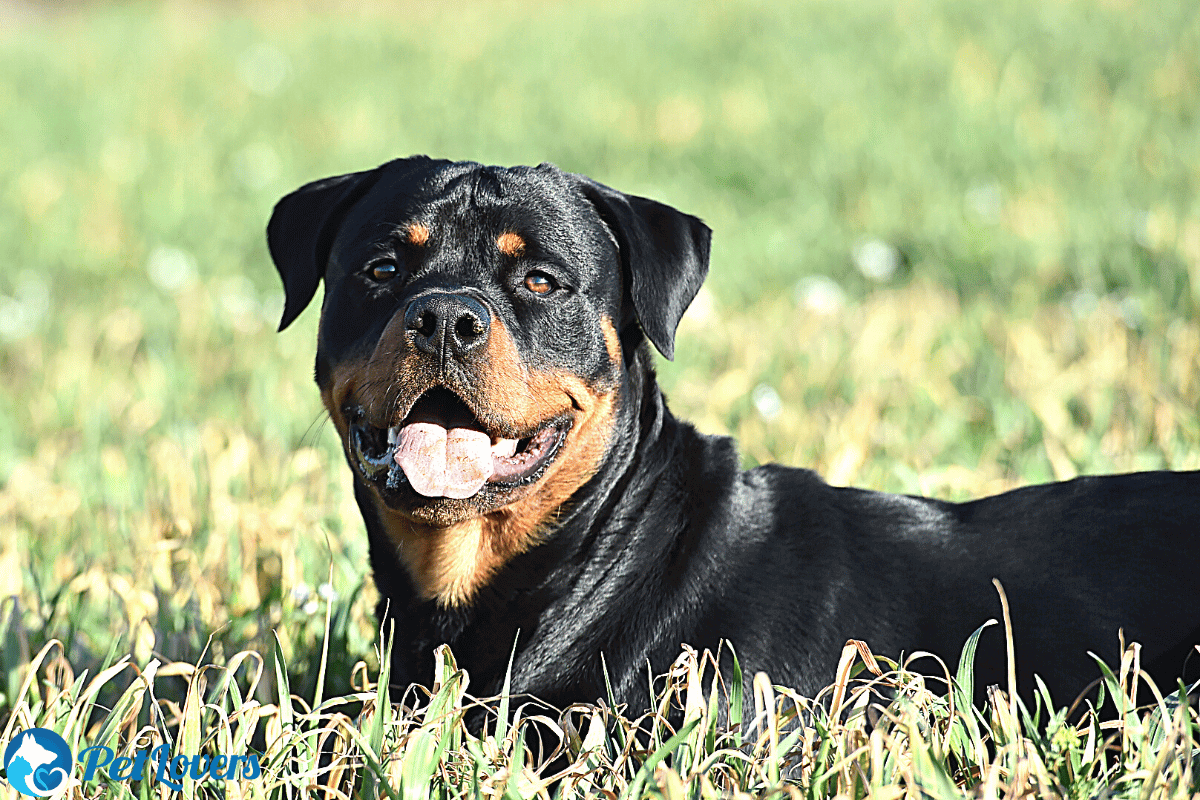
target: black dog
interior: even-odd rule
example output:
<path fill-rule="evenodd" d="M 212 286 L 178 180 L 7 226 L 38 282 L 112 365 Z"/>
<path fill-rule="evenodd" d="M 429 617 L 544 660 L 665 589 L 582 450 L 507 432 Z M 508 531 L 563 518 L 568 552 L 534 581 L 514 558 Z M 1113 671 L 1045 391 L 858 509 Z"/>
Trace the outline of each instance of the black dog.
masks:
<path fill-rule="evenodd" d="M 499 690 L 515 640 L 512 688 L 559 706 L 606 696 L 602 653 L 616 699 L 639 711 L 649 704 L 647 669 L 663 672 L 684 643 L 714 650 L 721 639 L 732 641 L 748 676 L 759 670 L 809 696 L 829 683 L 845 640 L 859 638 L 884 655 L 927 649 L 953 663 L 970 632 L 1000 612 L 992 578 L 1001 580 L 1011 604 L 1020 681 L 1026 690 L 1037 672 L 1064 703 L 1100 673 L 1087 651 L 1117 662 L 1119 634 L 1143 644 L 1143 665 L 1170 692 L 1200 634 L 1200 473 L 1153 473 L 1078 479 L 961 504 L 828 486 L 809 470 L 770 466 L 742 472 L 733 440 L 702 434 L 672 416 L 656 383 L 646 339 L 670 359 L 675 328 L 707 272 L 710 231 L 701 221 L 651 200 L 630 196 L 547 165 L 506 169 L 416 157 L 306 185 L 279 202 L 267 229 L 271 254 L 287 288 L 282 330 L 305 308 L 325 279 L 315 378 L 344 445 L 368 532 L 381 615 L 395 621 L 393 679 L 400 684 L 431 680 L 433 647 L 448 642 L 481 696 Z M 983 636 L 977 661 L 977 684 L 1004 683 L 1004 635 L 995 627 Z"/>

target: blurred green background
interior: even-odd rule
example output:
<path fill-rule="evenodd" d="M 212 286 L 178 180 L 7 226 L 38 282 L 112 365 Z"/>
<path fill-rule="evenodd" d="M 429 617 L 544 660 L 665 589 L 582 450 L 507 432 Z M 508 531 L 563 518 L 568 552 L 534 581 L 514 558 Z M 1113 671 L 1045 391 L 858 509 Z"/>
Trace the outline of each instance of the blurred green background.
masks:
<path fill-rule="evenodd" d="M 83 666 L 114 651 L 194 660 L 215 630 L 207 658 L 280 640 L 299 674 L 308 669 L 328 605 L 337 613 L 335 651 L 347 664 L 370 653 L 372 638 L 366 544 L 337 443 L 310 379 L 317 310 L 276 335 L 283 299 L 262 233 L 274 201 L 303 182 L 415 153 L 504 164 L 549 162 L 701 216 L 715 229 L 711 280 L 682 325 L 676 360 L 661 371 L 676 413 L 740 439 L 748 465 L 771 459 L 819 469 L 832 482 L 960 498 L 1084 472 L 1200 467 L 1200 127 L 1200 13 L 1194 0 L 921 1 L 487 2 L 29 4 L 0 3 L 0 592 L 8 698 L 18 669 L 51 635 L 64 639 L 69 660 Z"/>

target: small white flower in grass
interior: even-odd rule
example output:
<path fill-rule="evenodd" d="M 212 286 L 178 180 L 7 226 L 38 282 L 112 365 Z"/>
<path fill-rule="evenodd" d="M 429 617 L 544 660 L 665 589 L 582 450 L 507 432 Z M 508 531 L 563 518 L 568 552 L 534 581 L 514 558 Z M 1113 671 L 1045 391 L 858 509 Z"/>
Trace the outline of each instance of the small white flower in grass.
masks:
<path fill-rule="evenodd" d="M 266 43 L 259 43 L 247 49 L 238 60 L 237 72 L 244 85 L 256 94 L 267 95 L 273 94 L 283 86 L 291 71 L 291 63 L 289 57 L 276 46 Z"/>
<path fill-rule="evenodd" d="M 35 332 L 39 323 L 49 312 L 51 303 L 50 287 L 44 278 L 31 270 L 22 271 L 17 281 L 13 296 L 0 295 L 0 338 L 10 341 L 16 341 L 24 338 Z"/>
<path fill-rule="evenodd" d="M 877 282 L 883 282 L 889 280 L 895 274 L 901 263 L 901 256 L 899 250 L 894 246 L 880 239 L 867 239 L 857 244 L 852 251 L 852 258 L 857 269 L 867 278 Z"/>
<path fill-rule="evenodd" d="M 964 202 L 968 210 L 979 220 L 989 224 L 997 224 L 1000 220 L 1003 208 L 1003 196 L 999 187 L 994 184 L 985 184 L 968 189 L 964 195 Z"/>
<path fill-rule="evenodd" d="M 807 277 L 798 282 L 794 290 L 794 297 L 796 304 L 811 312 L 822 315 L 833 315 L 842 309 L 845 304 L 845 293 L 837 282 L 827 276 L 818 275 Z"/>
<path fill-rule="evenodd" d="M 1118 307 L 1119 314 L 1126 327 L 1131 330 L 1139 330 L 1145 325 L 1145 315 L 1142 302 L 1138 297 L 1132 296 L 1128 296 L 1120 300 Z"/>
<path fill-rule="evenodd" d="M 701 287 L 682 317 L 681 326 L 698 330 L 708 327 L 717 321 L 718 314 L 714 297 L 707 287 Z"/>
<path fill-rule="evenodd" d="M 196 260 L 191 254 L 179 248 L 160 246 L 152 251 L 147 263 L 147 273 L 153 283 L 163 290 L 169 292 L 174 292 L 184 288 L 196 280 L 197 273 Z"/>
<path fill-rule="evenodd" d="M 284 306 L 285 296 L 284 292 L 278 289 L 274 289 L 267 292 L 263 297 L 259 305 L 259 312 L 260 316 L 264 322 L 273 325 L 278 323 Z"/>
<path fill-rule="evenodd" d="M 317 592 L 319 596 L 327 602 L 336 602 L 338 598 L 338 594 L 330 582 L 323 582 L 318 587 Z"/>
<path fill-rule="evenodd" d="M 777 418 L 782 410 L 782 401 L 777 391 L 767 383 L 760 383 L 751 391 L 751 400 L 760 416 L 767 421 L 771 421 Z"/>
<path fill-rule="evenodd" d="M 294 602 L 299 605 L 304 603 L 310 599 L 312 591 L 308 585 L 302 582 L 298 584 L 291 589 L 291 596 Z"/>
<path fill-rule="evenodd" d="M 253 333 L 261 327 L 262 319 L 257 293 L 252 282 L 246 276 L 238 275 L 224 279 L 218 286 L 218 300 L 227 320 L 232 327 L 242 333 Z"/>
<path fill-rule="evenodd" d="M 1072 313 L 1077 319 L 1087 318 L 1098 308 L 1099 300 L 1093 292 L 1086 290 L 1081 290 L 1071 294 L 1068 299 L 1068 303 Z"/>

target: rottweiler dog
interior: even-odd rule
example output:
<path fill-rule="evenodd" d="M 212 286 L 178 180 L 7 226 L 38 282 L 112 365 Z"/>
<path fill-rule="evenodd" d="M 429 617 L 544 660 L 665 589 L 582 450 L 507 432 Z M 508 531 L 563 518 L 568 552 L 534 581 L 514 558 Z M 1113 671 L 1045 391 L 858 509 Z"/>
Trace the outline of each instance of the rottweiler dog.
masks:
<path fill-rule="evenodd" d="M 268 227 L 269 250 L 287 291 L 280 331 L 305 308 L 325 280 L 314 376 L 342 442 L 368 535 L 381 619 L 394 626 L 392 679 L 399 685 L 431 681 L 433 647 L 449 643 L 479 697 L 499 691 L 511 656 L 511 688 L 557 706 L 607 697 L 605 668 L 615 699 L 637 712 L 649 706 L 649 674 L 665 671 L 684 643 L 715 651 L 723 639 L 733 644 L 747 676 L 759 671 L 810 696 L 829 683 L 845 641 L 855 637 L 885 656 L 926 649 L 953 664 L 970 633 L 1001 611 L 993 579 L 1001 580 L 1011 606 L 1019 681 L 1027 691 L 1036 672 L 1063 703 L 1101 674 L 1088 651 L 1116 664 L 1120 637 L 1143 644 L 1142 664 L 1170 692 L 1200 637 L 1200 473 L 1161 472 L 1081 478 L 962 503 L 829 486 L 810 470 L 771 465 L 743 471 L 732 439 L 702 434 L 671 414 L 657 384 L 649 344 L 671 359 L 676 327 L 708 270 L 710 231 L 699 219 L 652 200 L 626 194 L 551 166 L 505 168 L 416 157 L 307 184 L 278 202 Z M 994 626 L 980 639 L 976 685 L 1003 684 L 1006 671 L 1004 634 Z"/>

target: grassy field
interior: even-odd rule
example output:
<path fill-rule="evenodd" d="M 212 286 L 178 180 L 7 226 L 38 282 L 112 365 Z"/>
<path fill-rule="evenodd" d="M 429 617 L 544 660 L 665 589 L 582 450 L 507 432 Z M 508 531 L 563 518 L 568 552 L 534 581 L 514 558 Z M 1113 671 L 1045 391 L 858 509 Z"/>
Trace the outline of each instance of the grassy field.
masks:
<path fill-rule="evenodd" d="M 262 234 L 273 202 L 300 183 L 414 153 L 508 164 L 548 161 L 701 216 L 715 229 L 711 281 L 683 322 L 675 361 L 660 368 L 673 409 L 705 430 L 738 436 L 747 465 L 772 460 L 818 469 L 832 482 L 957 499 L 1081 473 L 1200 467 L 1200 20 L 1194 0 L 1014 2 L 882 0 L 698 4 L 608 3 L 179 3 L 0 5 L 0 711 L 8 732 L 37 722 L 72 733 L 72 744 L 139 730 L 196 746 L 210 734 L 227 752 L 271 742 L 272 777 L 244 790 L 265 795 L 304 786 L 322 730 L 420 797 L 431 786 L 523 797 L 539 786 L 518 764 L 515 727 L 473 745 L 453 721 L 464 688 L 451 669 L 426 717 L 393 716 L 380 695 L 365 538 L 340 453 L 311 380 L 316 310 L 276 335 L 283 297 Z M 832 715 L 800 737 L 794 791 L 808 797 L 1003 794 L 1186 796 L 1194 790 L 1195 712 L 1166 706 L 1109 727 L 1022 715 L 1003 699 L 977 714 L 947 706 L 898 673 L 903 690 L 891 723 L 868 729 L 860 716 Z M 704 682 L 684 664 L 677 685 L 699 723 L 656 772 L 621 735 L 621 723 L 580 728 L 601 776 L 580 790 L 696 796 L 734 785 L 755 793 L 776 790 L 786 760 L 778 738 L 743 748 L 710 726 Z M 208 670 L 209 706 L 192 671 L 176 662 L 239 667 L 240 685 Z M 288 688 L 310 704 L 346 696 L 345 719 L 287 703 Z M 351 769 L 364 796 L 382 792 L 370 763 Z"/>

